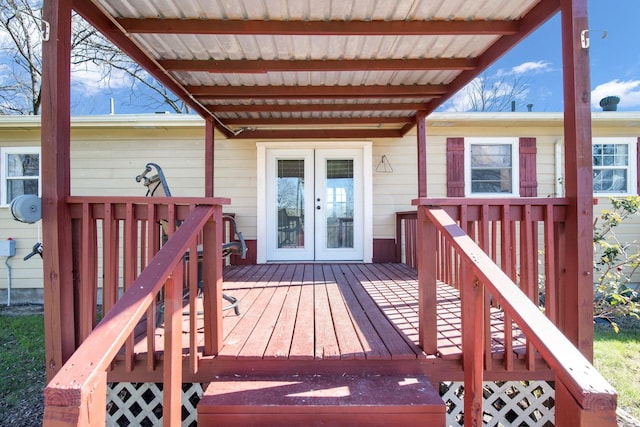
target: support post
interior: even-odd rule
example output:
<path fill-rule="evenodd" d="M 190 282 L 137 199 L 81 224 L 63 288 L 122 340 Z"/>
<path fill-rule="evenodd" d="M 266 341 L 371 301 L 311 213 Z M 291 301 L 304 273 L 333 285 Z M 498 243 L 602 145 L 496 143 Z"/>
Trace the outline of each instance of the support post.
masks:
<path fill-rule="evenodd" d="M 418 180 L 418 197 L 427 197 L 427 184 L 426 139 L 426 111 L 419 111 L 416 115 L 417 137 Z"/>
<path fill-rule="evenodd" d="M 207 117 L 205 120 L 205 197 L 214 197 L 214 171 L 215 149 L 215 129 L 212 117 Z"/>
<path fill-rule="evenodd" d="M 173 273 L 165 283 L 165 324 L 163 374 L 163 424 L 169 426 L 177 426 L 181 424 L 182 408 L 182 376 L 183 372 L 182 363 L 182 288 L 184 277 L 184 263 L 179 263 Z"/>
<path fill-rule="evenodd" d="M 70 69 L 71 47 L 71 24 L 72 0 L 50 0 L 43 3 L 43 17 L 50 25 L 49 39 L 42 42 L 42 99 L 41 140 L 43 246 L 46 248 L 43 253 L 43 272 L 46 366 L 47 379 L 50 380 L 75 350 L 75 323 L 73 281 L 71 251 L 71 221 L 64 198 L 70 195 Z"/>
<path fill-rule="evenodd" d="M 483 426 L 483 357 L 484 333 L 484 290 L 475 277 L 471 266 L 465 262 L 462 271 L 461 285 L 462 291 L 461 295 L 462 313 L 462 339 L 464 383 L 464 427 Z"/>
<path fill-rule="evenodd" d="M 417 222 L 417 261 L 419 296 L 419 343 L 423 350 L 428 354 L 436 354 L 438 350 L 437 345 L 437 282 L 436 273 L 438 257 L 437 254 L 437 238 L 436 229 L 432 222 L 427 218 L 426 212 L 427 206 L 418 205 Z"/>
<path fill-rule="evenodd" d="M 567 254 L 564 270 L 563 290 L 565 299 L 560 324 L 564 326 L 563 332 L 590 362 L 593 357 L 593 249 L 592 243 L 593 227 L 592 144 L 591 123 L 589 60 L 589 49 L 581 46 L 581 32 L 588 29 L 587 8 L 587 0 L 561 0 L 561 8 L 564 96 L 565 172 L 566 195 L 569 200 L 566 222 L 566 241 L 576 243 L 575 250 Z"/>

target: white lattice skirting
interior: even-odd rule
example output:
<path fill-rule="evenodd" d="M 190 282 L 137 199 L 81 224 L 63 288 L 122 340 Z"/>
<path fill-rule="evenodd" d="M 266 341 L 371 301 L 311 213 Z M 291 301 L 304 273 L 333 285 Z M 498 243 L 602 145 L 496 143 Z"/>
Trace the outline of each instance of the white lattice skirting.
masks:
<path fill-rule="evenodd" d="M 484 402 L 483 406 L 484 418 L 484 426 L 553 426 L 555 421 L 555 391 L 551 383 L 540 381 L 510 381 L 508 382 L 483 382 L 483 389 Z M 441 382 L 440 387 L 440 394 L 447 407 L 447 426 L 463 426 L 464 396 L 464 387 L 462 382 Z"/>
<path fill-rule="evenodd" d="M 483 392 L 484 396 L 484 426 L 539 426 L 546 427 L 554 425 L 555 392 L 552 385 L 543 381 L 512 381 L 508 382 L 484 382 Z M 150 383 L 109 383 L 107 391 L 107 426 L 121 427 L 126 426 L 156 426 L 162 424 L 162 384 Z M 462 382 L 440 382 L 440 394 L 447 407 L 447 426 L 463 426 L 464 387 Z M 202 385 L 198 383 L 185 383 L 182 392 L 182 427 L 197 426 L 197 416 L 196 407 L 203 393 Z"/>
<path fill-rule="evenodd" d="M 148 427 L 162 425 L 162 405 L 163 401 L 162 390 L 162 384 L 150 383 L 109 383 L 107 389 L 107 419 L 106 426 L 113 427 L 135 426 Z M 201 383 L 184 383 L 182 389 L 182 427 L 197 426 L 197 417 L 196 406 L 204 392 Z"/>

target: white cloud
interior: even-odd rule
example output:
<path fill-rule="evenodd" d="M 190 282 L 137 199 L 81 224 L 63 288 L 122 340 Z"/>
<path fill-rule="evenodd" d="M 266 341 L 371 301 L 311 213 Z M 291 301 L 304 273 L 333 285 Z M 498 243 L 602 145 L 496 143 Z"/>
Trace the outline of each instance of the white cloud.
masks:
<path fill-rule="evenodd" d="M 513 67 L 510 71 L 514 74 L 538 73 L 544 72 L 551 71 L 550 63 L 546 61 L 540 60 L 541 61 L 530 62 L 526 62 L 519 65 Z"/>
<path fill-rule="evenodd" d="M 606 96 L 617 96 L 621 99 L 619 107 L 624 108 L 635 108 L 640 107 L 640 80 L 621 81 L 617 79 L 598 85 L 591 93 L 592 106 L 599 110 L 599 101 Z"/>
<path fill-rule="evenodd" d="M 105 73 L 103 68 L 90 62 L 79 65 L 72 69 L 71 76 L 74 87 L 83 91 L 89 96 L 95 95 L 108 88 L 118 89 L 131 86 L 131 81 L 128 75 L 121 70 L 113 68 L 109 79 L 105 78 Z"/>

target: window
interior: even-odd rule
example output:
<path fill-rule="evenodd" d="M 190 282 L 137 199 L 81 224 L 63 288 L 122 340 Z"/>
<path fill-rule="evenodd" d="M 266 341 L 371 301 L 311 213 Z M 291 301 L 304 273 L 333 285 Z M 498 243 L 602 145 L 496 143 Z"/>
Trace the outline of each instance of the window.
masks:
<path fill-rule="evenodd" d="M 594 194 L 603 195 L 626 195 L 635 192 L 636 174 L 637 172 L 634 167 L 636 156 L 636 142 L 635 138 L 594 138 L 592 146 L 593 184 Z"/>
<path fill-rule="evenodd" d="M 519 196 L 518 149 L 518 138 L 465 138 L 465 195 L 470 196 L 496 195 L 511 196 Z"/>
<path fill-rule="evenodd" d="M 40 159 L 39 148 L 35 147 L 12 148 L 2 148 L 2 178 L 1 201 L 4 205 L 8 204 L 16 197 L 25 194 L 31 194 L 38 195 L 40 186 Z"/>

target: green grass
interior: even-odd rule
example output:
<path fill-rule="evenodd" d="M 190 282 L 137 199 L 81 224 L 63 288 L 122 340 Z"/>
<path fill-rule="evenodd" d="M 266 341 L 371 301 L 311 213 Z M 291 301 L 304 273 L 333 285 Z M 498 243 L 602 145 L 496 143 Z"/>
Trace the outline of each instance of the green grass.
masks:
<path fill-rule="evenodd" d="M 594 345 L 594 365 L 618 392 L 618 406 L 637 419 L 640 419 L 640 321 L 632 319 L 626 319 L 620 323 L 620 333 L 616 333 L 609 327 L 597 325 L 595 330 Z"/>
<path fill-rule="evenodd" d="M 0 425 L 15 425 L 15 423 L 8 424 L 19 413 L 25 414 L 31 412 L 34 416 L 42 409 L 34 406 L 33 402 L 41 402 L 43 389 L 45 384 L 44 366 L 45 362 L 44 347 L 44 328 L 42 315 L 6 316 L 0 314 Z"/>

